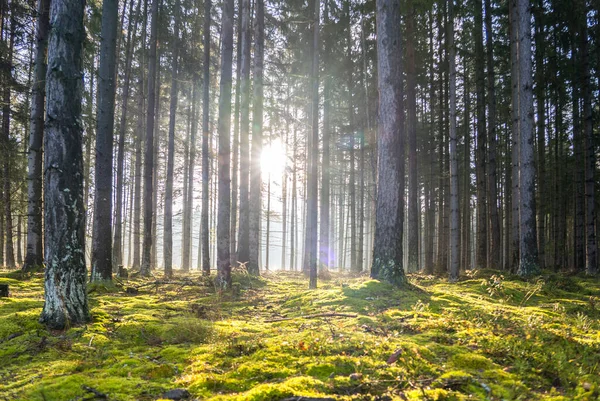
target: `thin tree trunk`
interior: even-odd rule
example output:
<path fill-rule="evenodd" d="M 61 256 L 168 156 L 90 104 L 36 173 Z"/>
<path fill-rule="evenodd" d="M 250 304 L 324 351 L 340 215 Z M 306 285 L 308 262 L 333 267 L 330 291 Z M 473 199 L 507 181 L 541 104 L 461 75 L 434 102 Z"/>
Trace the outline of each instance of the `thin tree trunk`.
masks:
<path fill-rule="evenodd" d="M 52 329 L 63 329 L 89 320 L 86 286 L 85 241 L 85 219 L 83 199 L 83 171 L 81 115 L 82 93 L 81 81 L 83 40 L 85 35 L 83 22 L 85 1 L 81 0 L 53 0 L 50 10 L 51 25 L 48 50 L 48 70 L 46 78 L 47 105 L 44 144 L 45 171 L 44 175 L 45 239 L 46 243 L 45 250 L 46 269 L 45 276 L 45 301 L 40 321 Z"/>
<path fill-rule="evenodd" d="M 223 2 L 222 19 L 221 70 L 218 127 L 218 204 L 217 227 L 217 285 L 222 289 L 229 289 L 231 285 L 230 242 L 230 199 L 231 195 L 230 186 L 230 147 L 231 135 L 230 131 L 231 119 L 232 62 L 233 46 L 233 34 L 234 0 L 226 0 Z"/>
<path fill-rule="evenodd" d="M 237 233 L 238 197 L 239 156 L 240 134 L 240 91 L 241 69 L 241 54 L 242 49 L 241 45 L 242 35 L 241 0 L 238 0 L 237 36 L 236 63 L 236 81 L 234 107 L 234 117 L 232 163 L 232 179 L 231 184 L 232 188 L 231 211 L 230 246 L 231 265 L 236 267 L 237 257 Z"/>
<path fill-rule="evenodd" d="M 42 266 L 43 260 L 42 235 L 42 149 L 44 129 L 45 79 L 47 69 L 46 60 L 46 50 L 48 45 L 50 0 L 38 0 L 38 15 L 36 37 L 35 67 L 33 90 L 31 104 L 30 131 L 28 154 L 28 194 L 27 247 L 23 270 L 31 270 Z"/>
<path fill-rule="evenodd" d="M 447 36 L 447 42 L 449 54 L 449 104 L 450 108 L 449 113 L 450 123 L 449 132 L 450 142 L 449 146 L 450 166 L 450 260 L 449 277 L 450 281 L 456 281 L 459 277 L 459 212 L 458 189 L 458 175 L 456 117 L 456 68 L 454 38 L 454 27 L 453 0 L 447 0 L 448 13 Z"/>
<path fill-rule="evenodd" d="M 204 0 L 204 6 L 203 65 L 203 110 L 202 129 L 203 133 L 202 142 L 202 189 L 201 234 L 202 270 L 204 275 L 210 275 L 210 257 L 209 234 L 209 195 L 210 173 L 209 140 L 210 98 L 210 34 L 211 18 L 210 14 L 212 5 L 211 0 Z"/>
<path fill-rule="evenodd" d="M 151 262 L 152 245 L 155 240 L 152 235 L 153 195 L 155 189 L 153 180 L 154 160 L 154 136 L 155 118 L 156 90 L 157 58 L 157 41 L 159 0 L 152 0 L 151 17 L 150 50 L 148 56 L 148 94 L 146 120 L 146 138 L 144 168 L 144 227 L 143 246 L 141 272 L 141 276 L 149 276 L 152 267 Z"/>
<path fill-rule="evenodd" d="M 406 75 L 407 105 L 407 110 L 408 160 L 409 171 L 408 174 L 409 179 L 408 220 L 408 260 L 407 271 L 416 273 L 419 269 L 419 238 L 418 225 L 419 219 L 418 200 L 417 147 L 416 130 L 417 126 L 416 115 L 416 76 L 415 53 L 415 43 L 417 39 L 415 33 L 414 20 L 416 16 L 413 2 L 411 2 L 409 8 L 409 15 L 406 21 L 407 41 L 406 39 L 407 71 Z"/>
<path fill-rule="evenodd" d="M 171 81 L 169 124 L 166 179 L 165 196 L 164 231 L 163 246 L 164 270 L 167 277 L 172 276 L 173 240 L 173 183 L 174 175 L 175 127 L 177 111 L 178 95 L 179 42 L 180 18 L 180 0 L 175 0 L 174 9 L 174 26 L 173 39 Z"/>
<path fill-rule="evenodd" d="M 330 238 L 329 234 L 330 226 L 330 183 L 331 179 L 330 164 L 330 154 L 331 100 L 331 77 L 329 72 L 325 69 L 324 77 L 323 106 L 323 133 L 322 135 L 323 145 L 320 200 L 320 224 L 319 247 L 319 269 L 328 270 L 330 266 Z M 329 13 L 329 0 L 325 0 L 324 9 L 324 26 L 328 27 L 330 22 Z M 329 45 L 329 41 L 325 40 L 324 57 L 324 64 L 326 69 L 328 65 L 328 58 L 331 50 Z"/>
<path fill-rule="evenodd" d="M 518 268 L 520 251 L 520 247 L 519 243 L 520 233 L 519 211 L 520 207 L 519 174 L 520 144 L 519 93 L 518 56 L 518 39 L 519 31 L 517 9 L 517 0 L 509 0 L 511 56 L 511 106 L 512 128 L 511 144 L 512 200 L 512 211 L 510 255 L 510 270 L 516 272 Z"/>

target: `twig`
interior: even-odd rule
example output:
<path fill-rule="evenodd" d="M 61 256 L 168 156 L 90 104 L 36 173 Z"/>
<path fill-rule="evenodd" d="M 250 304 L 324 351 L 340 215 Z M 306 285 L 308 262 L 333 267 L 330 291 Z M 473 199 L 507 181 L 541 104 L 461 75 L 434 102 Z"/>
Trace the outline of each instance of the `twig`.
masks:
<path fill-rule="evenodd" d="M 264 321 L 266 323 L 277 322 L 296 319 L 308 319 L 324 317 L 345 317 L 354 318 L 359 316 L 355 314 L 335 313 L 318 313 L 320 314 L 315 314 L 299 316 L 295 317 L 286 317 L 282 318 L 268 319 Z"/>

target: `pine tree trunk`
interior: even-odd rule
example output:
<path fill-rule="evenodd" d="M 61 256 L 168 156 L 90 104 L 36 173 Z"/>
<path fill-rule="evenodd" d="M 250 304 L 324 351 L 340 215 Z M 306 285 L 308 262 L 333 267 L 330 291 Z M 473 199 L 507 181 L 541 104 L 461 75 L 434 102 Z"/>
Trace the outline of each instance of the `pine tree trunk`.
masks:
<path fill-rule="evenodd" d="M 156 90 L 157 60 L 157 41 L 159 0 L 153 0 L 151 9 L 150 48 L 148 56 L 148 92 L 146 120 L 146 135 L 144 169 L 144 227 L 141 272 L 141 276 L 149 276 L 152 268 L 151 262 L 152 250 L 152 245 L 155 239 L 152 234 L 153 206 L 154 182 L 153 178 L 154 162 L 154 134 L 155 120 Z"/>
<path fill-rule="evenodd" d="M 534 195 L 535 185 L 535 174 L 533 136 L 534 125 L 533 98 L 532 92 L 533 84 L 533 79 L 531 53 L 531 14 L 528 0 L 518 0 L 517 8 L 519 27 L 518 63 L 519 69 L 519 106 L 520 128 L 520 169 L 519 173 L 520 203 L 519 217 L 520 223 L 520 260 L 518 274 L 523 277 L 539 274 L 535 212 L 535 199 Z"/>
<path fill-rule="evenodd" d="M 46 167 L 44 175 L 45 241 L 45 301 L 40 321 L 52 329 L 63 329 L 89 320 L 86 286 L 85 243 L 85 219 L 83 199 L 83 171 L 81 115 L 82 93 L 82 52 L 85 33 L 83 23 L 85 2 L 81 0 L 53 0 L 50 10 L 51 24 L 48 49 L 48 71 L 46 77 L 47 104 L 44 143 L 44 163 Z"/>
<path fill-rule="evenodd" d="M 511 58 L 511 109 L 512 125 L 511 129 L 512 133 L 511 140 L 511 173 L 512 189 L 511 197 L 512 209 L 511 214 L 512 218 L 511 225 L 510 261 L 509 265 L 512 272 L 516 272 L 518 269 L 520 254 L 520 225 L 519 216 L 520 202 L 519 179 L 520 120 L 519 115 L 519 86 L 518 63 L 518 34 L 519 30 L 517 8 L 517 0 L 509 0 L 510 28 Z"/>
<path fill-rule="evenodd" d="M 375 238 L 371 276 L 399 286 L 406 282 L 403 266 L 403 252 L 402 247 L 404 215 L 404 117 L 402 107 L 403 90 L 401 79 L 402 74 L 401 25 L 400 0 L 377 0 L 377 46 L 379 102 L 378 149 L 378 183 Z"/>
<path fill-rule="evenodd" d="M 448 11 L 447 38 L 447 44 L 449 52 L 449 116 L 450 120 L 449 135 L 450 142 L 449 146 L 450 168 L 450 260 L 449 277 L 450 281 L 456 281 L 459 277 L 459 221 L 458 180 L 457 144 L 456 111 L 456 68 L 454 40 L 454 29 L 453 0 L 448 0 L 447 5 Z"/>
<path fill-rule="evenodd" d="M 236 84 L 235 89 L 234 112 L 233 144 L 232 157 L 232 175 L 231 188 L 232 186 L 231 213 L 230 244 L 230 251 L 231 265 L 236 267 L 237 257 L 237 252 L 238 196 L 239 157 L 240 133 L 240 90 L 241 68 L 241 47 L 242 29 L 241 6 L 241 0 L 238 0 L 237 34 L 236 65 Z"/>
<path fill-rule="evenodd" d="M 475 69 L 477 101 L 477 129 L 476 162 L 477 200 L 477 238 L 476 257 L 475 268 L 483 268 L 487 267 L 487 247 L 488 243 L 487 236 L 488 229 L 487 220 L 487 209 L 486 200 L 487 196 L 486 185 L 486 129 L 485 100 L 485 84 L 483 34 L 483 25 L 482 4 L 482 0 L 475 0 L 475 27 L 474 31 L 475 51 Z"/>
<path fill-rule="evenodd" d="M 250 0 L 241 0 L 241 22 L 242 20 L 241 57 L 240 110 L 241 110 L 240 121 L 240 174 L 239 178 L 240 186 L 239 213 L 238 244 L 237 258 L 239 263 L 246 264 L 249 262 L 250 244 L 249 245 L 250 227 L 249 191 L 250 151 L 249 139 L 250 93 L 250 48 L 251 44 L 250 31 Z"/>
<path fill-rule="evenodd" d="M 498 196 L 497 191 L 498 185 L 496 152 L 497 154 L 496 115 L 496 105 L 495 80 L 493 50 L 493 37 L 492 18 L 490 0 L 484 0 L 485 14 L 487 69 L 487 80 L 488 96 L 487 100 L 488 110 L 488 137 L 487 184 L 487 190 L 488 200 L 487 205 L 489 213 L 490 232 L 489 251 L 489 268 L 499 269 L 501 265 L 501 251 L 502 247 L 501 232 L 501 228 L 498 209 Z"/>
<path fill-rule="evenodd" d="M 330 164 L 330 153 L 331 101 L 331 78 L 326 71 L 324 75 L 323 104 L 323 133 L 322 135 L 323 145 L 321 181 L 320 204 L 319 253 L 319 269 L 328 270 L 330 266 L 330 238 L 329 234 L 330 228 L 330 183 L 331 179 Z M 326 27 L 330 23 L 329 12 L 329 0 L 325 0 L 324 11 L 324 24 Z M 328 56 L 331 50 L 328 42 L 326 39 L 324 45 L 324 65 L 326 69 L 328 65 Z"/>
<path fill-rule="evenodd" d="M 174 4 L 174 24 L 172 57 L 173 57 L 171 74 L 171 85 L 170 102 L 169 123 L 168 143 L 167 150 L 167 164 L 165 194 L 164 231 L 163 246 L 163 253 L 165 276 L 170 277 L 173 273 L 172 263 L 173 253 L 173 183 L 174 175 L 175 127 L 177 111 L 178 97 L 179 40 L 180 20 L 180 1 L 176 0 Z"/>
<path fill-rule="evenodd" d="M 204 1 L 203 63 L 203 107 L 202 130 L 203 134 L 202 139 L 202 199 L 201 222 L 201 232 L 202 270 L 204 275 L 210 275 L 210 258 L 209 235 L 209 195 L 210 173 L 209 141 L 210 97 L 210 36 L 211 16 L 210 16 L 212 5 L 211 0 Z"/>
<path fill-rule="evenodd" d="M 36 35 L 35 67 L 33 90 L 31 102 L 30 132 L 28 154 L 28 194 L 27 247 L 23 270 L 30 270 L 42 266 L 43 260 L 42 237 L 42 151 L 44 127 L 45 88 L 44 84 L 47 69 L 46 60 L 46 50 L 48 45 L 50 0 L 38 0 L 38 15 Z"/>
<path fill-rule="evenodd" d="M 114 235 L 113 250 L 113 266 L 118 266 L 123 264 L 123 252 L 121 244 L 122 243 L 123 223 L 122 219 L 123 211 L 123 195 L 124 179 L 123 175 L 124 165 L 125 141 L 131 76 L 132 62 L 132 57 L 134 45 L 134 35 L 137 30 L 138 17 L 140 12 L 141 1 L 137 1 L 136 11 L 134 15 L 133 10 L 134 0 L 131 0 L 129 11 L 130 16 L 127 33 L 127 40 L 125 46 L 125 73 L 122 92 L 122 106 L 119 130 L 119 137 L 117 159 L 116 194 Z"/>
<path fill-rule="evenodd" d="M 294 122 L 293 131 L 293 150 L 292 171 L 291 216 L 290 239 L 290 271 L 296 271 L 296 264 L 297 220 L 297 158 L 298 149 L 297 142 L 297 129 Z"/>
<path fill-rule="evenodd" d="M 406 78 L 407 102 L 407 120 L 406 124 L 408 132 L 408 165 L 409 169 L 408 176 L 409 180 L 408 219 L 408 262 L 407 271 L 416 273 L 419 269 L 419 233 L 418 229 L 419 217 L 418 202 L 417 141 L 416 130 L 417 126 L 416 115 L 416 75 L 415 52 L 415 43 L 417 39 L 415 32 L 414 21 L 416 14 L 412 1 L 409 7 L 409 14 L 406 20 L 406 30 L 407 38 L 406 42 L 407 68 Z"/>
<path fill-rule="evenodd" d="M 231 119 L 232 64 L 233 44 L 233 32 L 234 0 L 226 0 L 223 2 L 222 19 L 221 67 L 218 128 L 218 199 L 217 232 L 217 285 L 223 289 L 229 289 L 231 285 L 230 242 L 230 200 L 231 196 L 230 185 L 230 147 L 231 135 L 230 131 Z"/>
<path fill-rule="evenodd" d="M 249 255 L 248 272 L 253 275 L 259 275 L 260 271 L 259 251 L 260 247 L 260 234 L 262 209 L 261 194 L 262 181 L 261 174 L 261 167 L 260 163 L 263 143 L 263 104 L 264 100 L 263 89 L 264 32 L 264 4 L 263 0 L 256 0 L 255 35 L 253 83 L 253 103 L 252 134 L 250 174 L 251 175 L 249 205 Z"/>
<path fill-rule="evenodd" d="M 94 215 L 92 247 L 92 263 L 91 278 L 92 282 L 112 279 L 112 213 L 113 143 L 116 71 L 116 47 L 118 16 L 118 0 L 105 0 L 103 4 L 99 70 L 96 141 Z"/>
<path fill-rule="evenodd" d="M 545 151 L 546 121 L 545 98 L 546 84 L 545 79 L 544 56 L 544 20 L 543 0 L 537 2 L 536 7 L 535 19 L 536 23 L 535 30 L 536 85 L 537 114 L 537 127 L 538 175 L 537 183 L 538 187 L 537 217 L 538 231 L 538 247 L 540 268 L 544 269 L 546 265 L 546 217 L 547 203 L 546 194 Z"/>

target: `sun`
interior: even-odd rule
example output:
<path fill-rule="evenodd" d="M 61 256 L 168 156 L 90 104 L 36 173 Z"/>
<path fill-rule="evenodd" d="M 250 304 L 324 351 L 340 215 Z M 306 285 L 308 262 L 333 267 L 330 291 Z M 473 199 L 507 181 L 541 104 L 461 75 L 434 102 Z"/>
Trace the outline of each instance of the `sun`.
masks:
<path fill-rule="evenodd" d="M 278 176 L 282 175 L 285 167 L 286 161 L 285 147 L 284 146 L 280 139 L 275 139 L 263 147 L 261 157 L 261 170 L 264 175 Z"/>

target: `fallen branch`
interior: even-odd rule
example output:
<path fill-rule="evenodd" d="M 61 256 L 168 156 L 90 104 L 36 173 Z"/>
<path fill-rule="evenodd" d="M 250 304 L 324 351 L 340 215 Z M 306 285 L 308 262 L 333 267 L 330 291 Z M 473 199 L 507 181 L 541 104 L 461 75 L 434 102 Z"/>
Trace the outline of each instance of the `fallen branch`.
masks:
<path fill-rule="evenodd" d="M 359 316 L 357 314 L 335 313 L 321 313 L 317 314 L 305 315 L 293 317 L 276 318 L 274 319 L 268 319 L 263 322 L 267 323 L 285 321 L 289 320 L 298 319 L 309 319 L 325 317 L 345 317 L 354 318 Z"/>
<path fill-rule="evenodd" d="M 100 399 L 108 399 L 108 395 L 101 392 L 91 387 L 84 385 L 82 385 L 82 389 L 86 391 L 87 392 L 94 394 L 95 398 Z"/>

